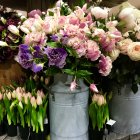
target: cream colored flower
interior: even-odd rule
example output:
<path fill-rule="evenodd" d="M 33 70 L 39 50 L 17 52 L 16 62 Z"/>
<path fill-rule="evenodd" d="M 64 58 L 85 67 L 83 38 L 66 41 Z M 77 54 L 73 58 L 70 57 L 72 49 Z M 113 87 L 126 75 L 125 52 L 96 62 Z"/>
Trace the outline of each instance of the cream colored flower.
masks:
<path fill-rule="evenodd" d="M 140 42 L 135 42 L 131 43 L 128 47 L 128 52 L 127 53 L 131 60 L 135 61 L 139 61 L 140 59 Z"/>
<path fill-rule="evenodd" d="M 113 49 L 109 54 L 112 61 L 112 62 L 117 59 L 120 53 L 120 50 L 118 49 Z"/>
<path fill-rule="evenodd" d="M 124 39 L 126 40 L 122 40 L 122 41 L 118 43 L 118 48 L 122 54 L 127 55 L 128 48 L 129 44 L 131 44 L 133 41 L 130 39 Z"/>

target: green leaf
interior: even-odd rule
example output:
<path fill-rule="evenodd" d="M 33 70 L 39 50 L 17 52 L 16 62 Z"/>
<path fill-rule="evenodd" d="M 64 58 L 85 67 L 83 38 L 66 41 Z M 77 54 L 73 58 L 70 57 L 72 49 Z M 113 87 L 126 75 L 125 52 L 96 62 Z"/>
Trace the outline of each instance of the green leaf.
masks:
<path fill-rule="evenodd" d="M 51 76 L 57 73 L 61 72 L 59 68 L 55 67 L 49 67 L 45 72 L 46 76 Z"/>
<path fill-rule="evenodd" d="M 38 121 L 40 128 L 40 129 L 43 133 L 44 128 L 43 127 L 43 116 L 42 109 L 39 109 L 38 113 L 37 114 Z"/>
<path fill-rule="evenodd" d="M 66 49 L 70 56 L 72 56 L 78 58 L 78 56 L 75 50 L 71 47 L 69 47 L 65 46 Z"/>
<path fill-rule="evenodd" d="M 95 128 L 97 123 L 97 116 L 96 115 L 97 111 L 96 111 L 94 103 L 91 103 L 89 107 L 89 115 L 92 121 L 92 125 L 94 129 Z"/>
<path fill-rule="evenodd" d="M 62 71 L 67 74 L 71 75 L 75 75 L 75 71 L 70 69 L 63 69 Z"/>
<path fill-rule="evenodd" d="M 80 78 L 82 78 L 86 77 L 90 75 L 92 75 L 92 73 L 86 70 L 79 70 L 76 72 L 76 76 Z"/>
<path fill-rule="evenodd" d="M 56 42 L 49 42 L 48 41 L 47 46 L 54 48 L 57 48 L 58 47 L 58 43 Z"/>

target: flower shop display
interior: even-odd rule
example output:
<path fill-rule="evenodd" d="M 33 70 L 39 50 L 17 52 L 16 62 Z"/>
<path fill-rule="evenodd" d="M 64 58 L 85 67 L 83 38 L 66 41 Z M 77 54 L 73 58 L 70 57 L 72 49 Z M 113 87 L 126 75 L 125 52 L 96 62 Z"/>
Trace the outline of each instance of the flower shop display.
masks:
<path fill-rule="evenodd" d="M 13 11 L 7 11 L 6 9 L 0 8 L 0 86 L 12 84 L 10 83 L 14 80 L 18 82 L 23 74 L 23 70 L 20 66 L 15 60 L 14 62 L 14 56 L 17 54 L 18 50 L 18 45 L 21 43 L 22 39 L 22 34 L 19 30 L 18 27 L 21 23 L 24 17 L 22 15 L 18 15 L 18 13 Z"/>
<path fill-rule="evenodd" d="M 49 114 L 54 117 L 50 124 L 51 128 L 51 135 L 57 134 L 57 130 L 53 128 L 56 124 L 53 124 L 55 119 L 57 124 L 61 125 L 58 126 L 63 128 L 61 133 L 60 140 L 66 134 L 67 128 L 66 126 L 70 126 L 70 120 L 75 119 L 69 116 L 65 122 L 59 120 L 54 118 L 61 118 L 66 112 L 60 112 L 57 108 L 57 112 L 52 110 L 53 107 L 56 108 L 55 103 L 60 99 L 60 103 L 65 95 L 66 92 L 67 103 L 70 97 L 72 101 L 71 102 L 75 101 L 69 96 L 79 96 L 79 104 L 80 108 L 82 109 L 81 113 L 85 112 L 87 118 L 82 121 L 78 120 L 84 127 L 85 123 L 87 129 L 88 123 L 87 106 L 83 107 L 82 105 L 80 106 L 81 102 L 82 95 L 86 88 L 82 88 L 78 83 L 82 80 L 79 79 L 84 79 L 89 86 L 90 84 L 91 93 L 91 97 L 95 94 L 93 98 L 97 95 L 98 99 L 94 99 L 89 109 L 90 116 L 93 122 L 94 128 L 96 125 L 101 129 L 106 121 L 109 117 L 106 96 L 100 85 L 101 77 L 103 76 L 107 76 L 110 74 L 112 67 L 112 62 L 115 58 L 111 56 L 111 52 L 116 48 L 118 43 L 122 41 L 123 38 L 121 32 L 117 29 L 118 21 L 112 17 L 109 17 L 107 8 L 102 8 L 93 6 L 89 7 L 85 4 L 82 8 L 78 7 L 73 11 L 69 9 L 67 5 L 62 3 L 62 9 L 58 4 L 58 7 L 52 9 L 48 9 L 46 13 L 38 13 L 38 11 L 34 11 L 23 23 L 20 28 L 25 34 L 23 40 L 23 44 L 19 45 L 19 50 L 18 54 L 14 59 L 24 68 L 38 74 L 41 72 L 48 76 L 53 75 L 54 79 L 60 80 L 57 84 L 56 83 L 51 87 L 50 92 L 50 112 L 53 114 Z M 64 82 L 60 81 L 64 77 L 59 78 L 55 78 L 56 74 L 67 75 L 72 77 Z M 71 132 L 78 132 L 77 128 L 75 129 L 71 126 Z M 78 90 L 82 94 L 72 94 Z M 66 88 L 61 89 L 62 85 L 66 85 Z M 87 99 L 85 99 L 85 105 L 88 98 L 88 91 L 87 93 Z M 68 115 L 71 110 L 66 109 Z M 70 135 L 65 137 L 73 138 Z M 91 110 L 98 111 L 95 113 Z M 59 97 L 60 93 L 63 97 Z M 82 131 L 81 135 L 85 134 Z M 97 86 L 100 90 L 98 92 Z M 56 135 L 58 140 L 59 136 Z M 53 92 L 55 88 L 56 92 Z M 74 109 L 74 103 L 73 105 L 73 111 Z M 69 133 L 71 133 L 69 127 Z M 79 118 L 77 115 L 76 119 Z M 59 91 L 60 88 L 61 94 Z"/>
<path fill-rule="evenodd" d="M 140 126 L 138 122 L 140 121 L 139 116 L 140 94 L 139 88 L 140 80 L 140 51 L 139 53 L 140 45 L 140 40 L 139 36 L 140 32 L 140 15 L 139 10 L 133 7 L 124 7 L 126 8 L 122 9 L 118 15 L 119 21 L 119 29 L 122 31 L 124 39 L 119 43 L 118 44 L 118 49 L 113 51 L 112 55 L 116 57 L 116 59 L 113 63 L 113 66 L 112 71 L 109 77 L 108 81 L 111 80 L 110 82 L 112 85 L 114 94 L 110 104 L 110 114 L 112 119 L 116 120 L 116 122 L 114 126 L 113 127 L 113 131 L 119 133 L 123 133 L 128 135 L 131 134 L 135 134 L 140 132 Z"/>

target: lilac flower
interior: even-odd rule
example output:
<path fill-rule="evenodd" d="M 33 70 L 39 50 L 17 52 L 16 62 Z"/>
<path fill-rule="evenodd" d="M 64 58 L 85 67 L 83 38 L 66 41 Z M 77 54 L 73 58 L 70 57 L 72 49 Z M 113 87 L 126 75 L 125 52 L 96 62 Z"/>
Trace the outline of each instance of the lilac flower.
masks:
<path fill-rule="evenodd" d="M 42 70 L 44 65 L 45 64 L 39 64 L 33 63 L 32 67 L 32 71 L 36 73 Z"/>
<path fill-rule="evenodd" d="M 67 55 L 66 51 L 62 48 L 52 48 L 48 47 L 46 48 L 45 49 L 45 53 L 48 57 L 49 60 L 49 64 L 47 65 L 51 66 L 55 66 L 61 68 L 63 68 L 65 64 L 65 62 Z"/>
<path fill-rule="evenodd" d="M 43 54 L 42 54 L 40 46 L 34 46 L 33 49 L 34 49 L 33 56 L 35 58 L 42 58 L 43 56 Z"/>
<path fill-rule="evenodd" d="M 31 54 L 28 46 L 23 44 L 19 46 L 19 50 L 18 54 L 15 59 L 18 63 L 22 65 L 22 67 L 26 69 L 31 68 L 33 64 L 32 59 L 33 61 L 33 58 Z"/>

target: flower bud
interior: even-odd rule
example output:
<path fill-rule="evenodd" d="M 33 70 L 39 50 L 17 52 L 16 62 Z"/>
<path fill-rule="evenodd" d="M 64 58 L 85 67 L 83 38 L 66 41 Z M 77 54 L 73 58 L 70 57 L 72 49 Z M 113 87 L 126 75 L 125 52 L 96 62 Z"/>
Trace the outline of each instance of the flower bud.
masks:
<path fill-rule="evenodd" d="M 27 27 L 21 26 L 20 25 L 20 30 L 25 33 L 27 34 L 30 33 L 29 29 L 25 28 Z"/>
<path fill-rule="evenodd" d="M 8 30 L 12 33 L 16 35 L 19 35 L 19 29 L 14 25 L 9 25 L 8 28 Z"/>
<path fill-rule="evenodd" d="M 106 105 L 106 101 L 103 95 L 98 95 L 98 99 L 97 104 L 100 106 L 104 105 L 105 103 Z"/>
<path fill-rule="evenodd" d="M 46 78 L 45 79 L 45 85 L 48 85 L 50 81 L 50 77 Z"/>
<path fill-rule="evenodd" d="M 32 97 L 31 98 L 31 105 L 36 108 L 37 106 L 36 100 L 34 96 Z"/>
<path fill-rule="evenodd" d="M 98 93 L 99 92 L 95 84 L 90 84 L 90 89 L 93 93 L 94 92 Z"/>
<path fill-rule="evenodd" d="M 76 89 L 77 84 L 75 80 L 72 82 L 71 82 L 70 86 L 70 90 L 73 91 Z"/>
<path fill-rule="evenodd" d="M 20 100 L 19 105 L 23 110 L 23 105 L 21 101 Z"/>
<path fill-rule="evenodd" d="M 6 93 L 8 99 L 11 100 L 11 93 L 9 91 L 7 95 Z"/>
<path fill-rule="evenodd" d="M 41 105 L 42 104 L 42 100 L 41 96 L 37 96 L 37 105 Z"/>
<path fill-rule="evenodd" d="M 99 101 L 98 100 L 98 95 L 96 94 L 95 93 L 92 97 L 92 101 L 95 102 Z"/>

